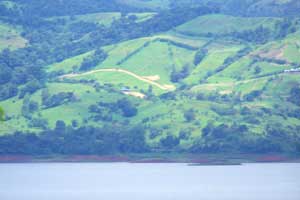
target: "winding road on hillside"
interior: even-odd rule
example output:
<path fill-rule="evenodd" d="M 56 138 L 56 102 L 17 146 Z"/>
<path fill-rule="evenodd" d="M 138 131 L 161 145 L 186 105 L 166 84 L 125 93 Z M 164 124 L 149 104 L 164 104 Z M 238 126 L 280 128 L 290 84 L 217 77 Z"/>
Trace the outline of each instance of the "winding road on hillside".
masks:
<path fill-rule="evenodd" d="M 64 78 L 73 78 L 78 77 L 85 76 L 97 73 L 104 72 L 117 72 L 126 74 L 131 76 L 139 80 L 155 86 L 163 90 L 173 90 L 177 88 L 173 85 L 163 85 L 156 82 L 147 77 L 138 75 L 134 73 L 123 69 L 114 68 L 110 68 L 108 69 L 102 69 L 92 70 L 87 72 L 81 73 L 73 73 L 60 76 L 59 78 L 63 79 Z"/>

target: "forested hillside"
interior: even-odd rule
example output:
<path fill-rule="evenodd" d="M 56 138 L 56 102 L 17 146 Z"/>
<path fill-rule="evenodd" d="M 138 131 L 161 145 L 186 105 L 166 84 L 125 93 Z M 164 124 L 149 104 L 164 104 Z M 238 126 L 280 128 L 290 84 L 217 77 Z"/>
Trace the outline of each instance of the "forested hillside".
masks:
<path fill-rule="evenodd" d="M 0 106 L 4 111 L 4 121 L 0 123 L 0 154 L 28 154 L 41 155 L 64 154 L 102 154 L 160 152 L 223 153 L 262 153 L 277 152 L 300 153 L 300 2 L 296 0 L 116 0 L 11 0 L 0 2 Z"/>

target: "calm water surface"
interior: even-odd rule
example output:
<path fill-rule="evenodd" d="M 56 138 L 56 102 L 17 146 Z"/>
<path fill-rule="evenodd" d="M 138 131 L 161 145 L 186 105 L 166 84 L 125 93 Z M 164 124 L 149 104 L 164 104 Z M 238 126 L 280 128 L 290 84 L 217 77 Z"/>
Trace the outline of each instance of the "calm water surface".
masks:
<path fill-rule="evenodd" d="M 116 200 L 230 200 L 300 200 L 300 164 L 248 164 L 241 166 L 211 166 L 191 167 L 184 164 L 132 164 L 120 163 L 98 164 L 91 163 L 83 164 L 70 164 L 63 163 L 59 164 L 0 164 L 0 200 Z"/>

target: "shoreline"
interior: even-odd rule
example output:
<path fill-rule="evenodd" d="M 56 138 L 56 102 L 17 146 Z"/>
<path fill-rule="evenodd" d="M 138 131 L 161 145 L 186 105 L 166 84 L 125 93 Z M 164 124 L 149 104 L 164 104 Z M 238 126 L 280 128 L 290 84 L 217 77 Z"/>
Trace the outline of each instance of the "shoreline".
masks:
<path fill-rule="evenodd" d="M 274 154 L 206 154 L 131 154 L 129 155 L 64 155 L 42 156 L 13 155 L 0 155 L 0 164 L 19 163 L 128 163 L 139 164 L 180 163 L 184 163 L 190 166 L 222 165 L 240 165 L 248 163 L 300 163 L 300 155 Z"/>

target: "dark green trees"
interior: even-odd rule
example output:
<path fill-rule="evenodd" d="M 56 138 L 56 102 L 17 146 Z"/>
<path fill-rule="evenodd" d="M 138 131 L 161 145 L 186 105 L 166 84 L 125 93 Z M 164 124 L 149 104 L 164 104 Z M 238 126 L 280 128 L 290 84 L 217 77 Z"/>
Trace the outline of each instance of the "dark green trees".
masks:
<path fill-rule="evenodd" d="M 194 65 L 196 66 L 201 63 L 202 60 L 204 59 L 208 52 L 206 49 L 202 49 L 198 51 L 197 51 L 194 58 Z"/>
<path fill-rule="evenodd" d="M 299 106 L 300 106 L 300 87 L 295 86 L 291 89 L 290 94 L 290 95 L 288 99 L 289 101 Z"/>
<path fill-rule="evenodd" d="M 196 115 L 194 110 L 192 109 L 185 111 L 184 116 L 187 122 L 191 122 L 191 121 L 195 120 Z"/>
<path fill-rule="evenodd" d="M 4 121 L 4 111 L 0 106 L 0 121 Z"/>
<path fill-rule="evenodd" d="M 135 117 L 133 116 L 137 115 L 138 110 L 137 109 L 128 99 L 124 98 L 122 99 L 118 101 L 117 100 L 117 105 L 120 110 L 121 108 L 124 117 Z"/>
<path fill-rule="evenodd" d="M 101 49 L 99 47 L 94 53 L 93 55 L 83 60 L 82 65 L 81 63 L 80 69 L 81 71 L 85 71 L 90 69 L 100 64 L 106 59 L 108 55 L 106 55 L 108 54 Z"/>

